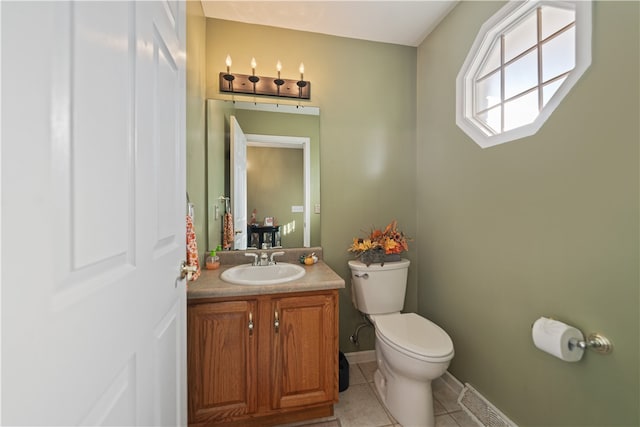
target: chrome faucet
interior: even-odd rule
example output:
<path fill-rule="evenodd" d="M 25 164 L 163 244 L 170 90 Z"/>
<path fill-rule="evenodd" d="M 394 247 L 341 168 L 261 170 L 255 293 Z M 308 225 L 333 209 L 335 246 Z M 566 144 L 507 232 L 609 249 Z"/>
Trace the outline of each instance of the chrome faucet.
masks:
<path fill-rule="evenodd" d="M 253 257 L 252 266 L 267 266 L 276 264 L 274 258 L 277 256 L 281 256 L 286 253 L 283 251 L 276 252 L 272 252 L 270 258 L 268 252 L 261 252 L 260 254 L 252 252 L 248 252 L 243 255 L 249 257 Z"/>
<path fill-rule="evenodd" d="M 258 254 L 256 253 L 252 253 L 248 252 L 244 254 L 244 255 L 248 257 L 253 257 L 252 266 L 256 266 L 259 265 L 258 260 Z"/>
<path fill-rule="evenodd" d="M 279 252 L 275 252 L 271 253 L 271 255 L 269 265 L 273 265 L 277 263 L 274 261 L 274 257 L 279 256 L 281 256 L 285 254 L 285 252 L 283 251 L 277 251 Z"/>
<path fill-rule="evenodd" d="M 269 258 L 267 253 L 266 252 L 262 252 L 260 255 L 260 259 L 259 264 L 261 266 L 268 266 L 269 264 Z"/>

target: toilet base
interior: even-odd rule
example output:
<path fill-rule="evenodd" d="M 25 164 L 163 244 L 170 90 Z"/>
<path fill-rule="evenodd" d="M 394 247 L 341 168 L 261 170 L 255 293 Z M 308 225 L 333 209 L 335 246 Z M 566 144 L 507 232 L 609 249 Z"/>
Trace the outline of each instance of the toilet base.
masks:
<path fill-rule="evenodd" d="M 401 387 L 398 381 L 383 373 L 385 369 L 379 362 L 379 366 L 374 375 L 374 381 L 376 389 L 384 405 L 394 418 L 398 422 L 404 427 L 434 427 L 435 423 L 431 382 L 417 381 L 413 381 L 405 378 L 402 382 Z"/>

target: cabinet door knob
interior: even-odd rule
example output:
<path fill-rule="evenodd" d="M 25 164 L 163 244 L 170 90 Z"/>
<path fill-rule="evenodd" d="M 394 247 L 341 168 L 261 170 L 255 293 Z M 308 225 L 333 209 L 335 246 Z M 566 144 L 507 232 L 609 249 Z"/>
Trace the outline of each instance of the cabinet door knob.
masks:
<path fill-rule="evenodd" d="M 275 332 L 278 333 L 279 331 L 279 326 L 280 326 L 278 313 L 279 312 L 275 311 L 274 316 L 275 317 L 274 324 Z"/>
<path fill-rule="evenodd" d="M 252 316 L 252 312 L 250 312 L 249 315 L 249 324 L 248 322 L 249 335 L 252 336 L 253 334 L 254 325 Z"/>

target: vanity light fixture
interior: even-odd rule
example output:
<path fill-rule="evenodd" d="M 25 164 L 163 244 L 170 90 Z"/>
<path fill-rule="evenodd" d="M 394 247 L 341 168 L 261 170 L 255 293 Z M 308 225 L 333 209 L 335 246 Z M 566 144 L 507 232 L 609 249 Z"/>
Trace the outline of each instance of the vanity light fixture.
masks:
<path fill-rule="evenodd" d="M 257 65 L 255 58 L 252 58 L 250 65 L 252 70 L 251 75 L 238 74 L 229 72 L 232 64 L 231 56 L 227 55 L 226 62 L 226 72 L 220 72 L 219 79 L 220 92 L 255 95 L 273 96 L 285 98 L 310 99 L 310 82 L 304 80 L 304 65 L 302 62 L 299 67 L 300 75 L 300 80 L 288 79 L 281 79 L 282 64 L 279 60 L 276 65 L 277 73 L 277 78 L 257 76 L 255 72 Z"/>

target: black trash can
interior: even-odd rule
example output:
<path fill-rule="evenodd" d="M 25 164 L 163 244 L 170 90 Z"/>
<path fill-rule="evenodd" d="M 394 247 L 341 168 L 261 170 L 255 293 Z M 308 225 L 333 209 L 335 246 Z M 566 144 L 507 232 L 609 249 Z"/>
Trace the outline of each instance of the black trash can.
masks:
<path fill-rule="evenodd" d="M 345 391 L 349 386 L 349 365 L 348 361 L 343 353 L 344 352 L 339 351 L 339 392 Z"/>

